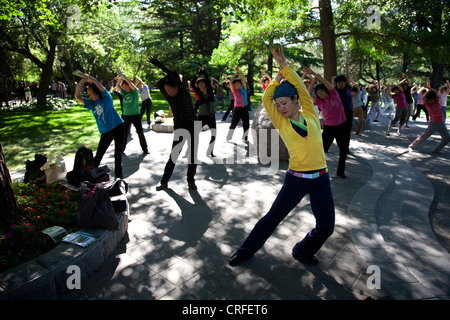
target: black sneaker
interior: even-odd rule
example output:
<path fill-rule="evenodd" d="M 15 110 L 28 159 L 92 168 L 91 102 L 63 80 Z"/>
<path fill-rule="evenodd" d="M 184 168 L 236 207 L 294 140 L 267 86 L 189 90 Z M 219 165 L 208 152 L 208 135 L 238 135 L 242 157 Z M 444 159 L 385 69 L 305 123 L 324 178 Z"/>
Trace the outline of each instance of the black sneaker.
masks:
<path fill-rule="evenodd" d="M 164 190 L 168 188 L 168 184 L 166 183 L 161 182 L 156 188 L 157 192 L 158 191 Z"/>
<path fill-rule="evenodd" d="M 304 264 L 312 264 L 314 265 L 319 263 L 318 258 L 314 256 L 308 257 L 303 257 L 298 255 L 293 252 L 292 253 L 293 258 L 300 262 Z"/>
<path fill-rule="evenodd" d="M 345 174 L 346 173 L 336 173 L 336 175 L 343 179 L 346 179 L 347 178 Z"/>
<path fill-rule="evenodd" d="M 230 257 L 229 261 L 229 265 L 231 266 L 235 266 L 238 265 L 244 261 L 247 260 L 240 257 L 236 254 L 234 254 Z"/>

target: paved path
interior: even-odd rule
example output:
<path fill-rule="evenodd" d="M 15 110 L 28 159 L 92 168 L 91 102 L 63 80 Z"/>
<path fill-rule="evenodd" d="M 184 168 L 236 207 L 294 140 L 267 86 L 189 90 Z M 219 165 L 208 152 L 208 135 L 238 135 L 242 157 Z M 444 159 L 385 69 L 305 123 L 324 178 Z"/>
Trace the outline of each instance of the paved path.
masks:
<path fill-rule="evenodd" d="M 347 180 L 334 176 L 339 151 L 334 144 L 326 155 L 336 207 L 336 225 L 334 233 L 317 254 L 320 264 L 307 267 L 292 258 L 291 249 L 315 224 L 307 199 L 303 200 L 281 224 L 254 258 L 237 267 L 228 266 L 228 258 L 243 241 L 258 219 L 268 211 L 283 182 L 288 163 L 281 163 L 274 172 L 259 164 L 252 145 L 248 149 L 239 139 L 243 130 L 238 128 L 232 143 L 225 141 L 230 119 L 225 122 L 218 121 L 218 135 L 214 161 L 204 155 L 210 135 L 209 131 L 201 133 L 197 179 L 198 191 L 189 191 L 186 182 L 186 160 L 180 157 L 167 190 L 158 192 L 155 188 L 161 176 L 170 151 L 172 135 L 145 130 L 151 154 L 143 156 L 134 130 L 124 157 L 124 174 L 130 185 L 131 218 L 127 236 L 113 255 L 81 288 L 67 295 L 65 299 L 149 299 L 153 300 L 190 299 L 220 300 L 303 299 L 345 300 L 378 299 L 450 299 L 450 220 L 449 170 L 450 146 L 446 147 L 441 155 L 430 154 L 439 137 L 434 135 L 419 152 L 407 153 L 407 145 L 425 130 L 426 124 L 423 118 L 414 123 L 399 137 L 392 131 L 391 136 L 385 136 L 388 118 L 382 116 L 379 123 L 371 123 L 371 129 L 359 137 L 352 135 L 351 154 L 347 161 Z M 113 148 L 109 148 L 102 163 L 113 167 Z"/>

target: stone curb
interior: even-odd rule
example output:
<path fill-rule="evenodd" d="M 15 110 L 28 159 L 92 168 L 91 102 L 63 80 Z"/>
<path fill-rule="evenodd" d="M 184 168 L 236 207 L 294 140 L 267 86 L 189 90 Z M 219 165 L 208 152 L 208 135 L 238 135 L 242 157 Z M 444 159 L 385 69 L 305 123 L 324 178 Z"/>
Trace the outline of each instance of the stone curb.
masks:
<path fill-rule="evenodd" d="M 74 272 L 68 271 L 68 267 L 74 265 L 79 267 L 81 274 L 81 284 L 87 280 L 95 271 L 99 269 L 104 262 L 114 251 L 125 235 L 128 229 L 128 217 L 127 212 L 117 214 L 119 222 L 119 230 L 111 230 L 96 228 L 83 228 L 79 230 L 92 234 L 100 239 L 87 247 L 83 248 L 71 243 L 62 243 L 52 250 L 33 260 L 6 271 L 0 274 L 0 300 L 54 300 L 61 299 L 63 295 L 68 293 L 70 290 L 67 285 L 68 279 Z"/>

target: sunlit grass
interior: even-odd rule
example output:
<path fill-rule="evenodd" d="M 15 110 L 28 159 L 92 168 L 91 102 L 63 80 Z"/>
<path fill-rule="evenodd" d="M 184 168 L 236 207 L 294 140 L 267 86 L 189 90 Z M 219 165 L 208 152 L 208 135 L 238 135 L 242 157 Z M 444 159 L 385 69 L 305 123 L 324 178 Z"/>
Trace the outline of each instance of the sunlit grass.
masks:
<path fill-rule="evenodd" d="M 33 160 L 36 153 L 45 154 L 48 156 L 55 156 L 60 153 L 65 157 L 73 156 L 79 147 L 84 146 L 96 150 L 100 136 L 95 120 L 91 112 L 83 107 L 81 104 L 77 104 L 74 108 L 70 109 L 55 111 L 21 112 L 0 112 L 0 140 L 2 144 L 6 159 L 7 166 L 11 170 L 25 169 L 26 160 Z M 159 92 L 152 92 L 153 102 L 153 110 L 168 110 L 167 103 Z M 121 114 L 119 99 L 115 98 L 114 103 L 115 107 L 119 114 Z"/>

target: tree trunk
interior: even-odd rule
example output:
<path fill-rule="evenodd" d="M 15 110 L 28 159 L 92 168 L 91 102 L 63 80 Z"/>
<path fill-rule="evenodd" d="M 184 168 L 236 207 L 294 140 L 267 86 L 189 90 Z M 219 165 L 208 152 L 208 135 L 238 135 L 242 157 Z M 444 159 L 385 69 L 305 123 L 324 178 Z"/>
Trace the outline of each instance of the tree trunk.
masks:
<path fill-rule="evenodd" d="M 181 62 L 183 59 L 184 44 L 183 37 L 183 32 L 180 31 L 179 34 L 179 41 L 180 47 L 179 56 Z"/>
<path fill-rule="evenodd" d="M 433 45 L 433 50 L 429 51 L 432 58 L 431 66 L 432 68 L 430 78 L 430 86 L 435 89 L 438 90 L 441 85 L 442 78 L 443 76 L 444 66 L 442 62 L 448 62 L 448 53 L 445 49 L 441 50 L 446 46 L 442 46 L 439 42 L 439 45 L 435 47 Z M 431 25 L 431 29 L 432 38 L 436 38 L 436 42 L 444 41 L 445 38 L 443 32 L 444 28 L 444 24 L 448 24 L 448 19 L 445 23 L 442 20 L 444 8 L 444 1 L 433 1 L 432 4 L 433 8 L 431 17 L 432 21 Z M 428 42 L 428 39 L 423 42 Z"/>
<path fill-rule="evenodd" d="M 407 52 L 403 52 L 402 61 L 403 59 L 402 64 L 402 73 L 405 73 L 406 74 L 408 70 L 409 60 L 409 54 Z"/>
<path fill-rule="evenodd" d="M 248 98 L 250 101 L 250 96 L 253 95 L 254 89 L 254 79 L 253 81 L 254 75 L 254 61 L 256 54 L 255 56 L 254 50 L 250 50 L 249 52 L 248 50 L 248 72 L 247 76 L 248 94 Z"/>
<path fill-rule="evenodd" d="M 267 63 L 268 67 L 268 68 L 267 72 L 269 76 L 270 74 L 272 78 L 276 78 L 272 76 L 273 74 L 273 56 L 271 52 L 269 52 L 268 57 Z"/>
<path fill-rule="evenodd" d="M 381 66 L 379 61 L 377 60 L 375 61 L 376 73 L 376 79 L 380 84 L 381 72 Z"/>
<path fill-rule="evenodd" d="M 39 86 L 37 94 L 37 105 L 46 105 L 46 95 L 47 95 L 53 74 L 53 66 L 56 54 L 57 38 L 50 35 L 48 41 L 49 45 L 49 49 L 45 64 L 42 69 Z"/>
<path fill-rule="evenodd" d="M 432 71 L 430 77 L 430 86 L 435 89 L 438 90 L 441 84 L 442 79 L 443 75 L 443 71 L 444 67 L 443 64 L 442 64 L 438 62 L 432 62 Z"/>
<path fill-rule="evenodd" d="M 336 47 L 335 42 L 336 38 L 334 29 L 332 9 L 330 0 L 319 0 L 320 18 L 320 37 L 322 42 L 323 52 L 324 78 L 331 82 L 332 77 L 337 75 Z"/>
<path fill-rule="evenodd" d="M 8 228 L 13 224 L 18 208 L 17 202 L 13 192 L 11 179 L 8 168 L 6 164 L 5 158 L 2 146 L 0 141 L 0 194 L 2 195 L 0 198 L 0 230 L 4 230 Z"/>

